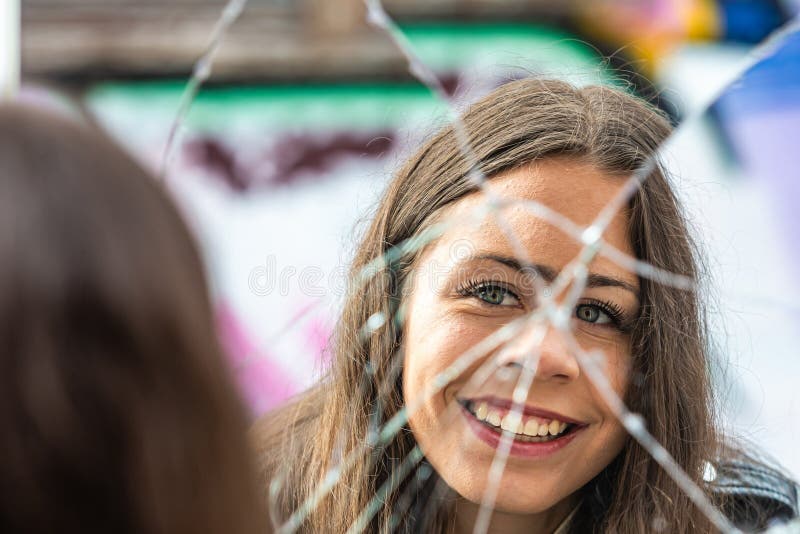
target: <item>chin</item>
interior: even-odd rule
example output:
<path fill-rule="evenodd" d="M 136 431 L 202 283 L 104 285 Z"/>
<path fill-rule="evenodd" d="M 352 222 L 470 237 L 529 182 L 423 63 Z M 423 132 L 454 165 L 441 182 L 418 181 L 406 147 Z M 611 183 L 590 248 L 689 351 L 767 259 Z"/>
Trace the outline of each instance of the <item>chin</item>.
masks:
<path fill-rule="evenodd" d="M 494 506 L 494 511 L 517 514 L 538 514 L 550 509 L 561 501 L 555 498 L 549 498 L 541 494 L 524 494 L 517 492 L 508 492 L 501 489 Z M 472 501 L 480 506 L 481 497 L 479 495 L 476 501 Z"/>
<path fill-rule="evenodd" d="M 536 514 L 546 511 L 565 499 L 573 492 L 568 489 L 549 483 L 535 482 L 529 473 L 516 473 L 512 471 L 506 471 L 501 481 L 494 507 L 495 511 L 518 514 Z M 437 470 L 440 475 L 450 488 L 464 499 L 479 506 L 484 498 L 488 484 L 489 473 L 490 467 L 466 469 L 462 468 L 457 470 L 445 468 L 444 472 Z"/>

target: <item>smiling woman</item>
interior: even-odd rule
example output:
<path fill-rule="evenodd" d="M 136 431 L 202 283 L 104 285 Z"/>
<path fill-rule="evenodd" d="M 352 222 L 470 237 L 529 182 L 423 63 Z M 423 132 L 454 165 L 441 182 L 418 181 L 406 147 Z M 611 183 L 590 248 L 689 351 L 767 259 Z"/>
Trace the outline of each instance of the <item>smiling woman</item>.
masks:
<path fill-rule="evenodd" d="M 715 424 L 704 319 L 697 291 L 651 282 L 601 255 L 586 264 L 586 277 L 575 276 L 582 245 L 566 229 L 533 215 L 530 205 L 543 205 L 585 229 L 624 185 L 626 176 L 647 162 L 670 132 L 667 121 L 646 104 L 620 91 L 597 86 L 580 89 L 552 80 L 522 80 L 505 85 L 471 107 L 462 118 L 480 171 L 489 178 L 484 189 L 477 186 L 452 129 L 445 129 L 427 141 L 394 178 L 357 253 L 353 268 L 353 286 L 337 329 L 333 365 L 325 380 L 282 410 L 265 417 L 253 431 L 263 454 L 264 487 L 269 486 L 274 525 L 309 532 L 472 532 L 485 524 L 490 532 L 707 532 L 713 524 L 647 451 L 629 437 L 576 353 L 602 354 L 601 367 L 611 391 L 645 419 L 649 430 L 693 483 L 736 524 L 750 528 L 797 514 L 796 486 L 762 463 L 751 461 L 723 440 Z M 612 218 L 603 235 L 604 244 L 662 269 L 698 281 L 696 254 L 678 204 L 661 167 L 655 166 L 625 207 Z M 443 230 L 437 239 L 403 256 L 396 250 L 436 229 Z M 382 257 L 384 270 L 365 278 L 362 272 Z M 741 473 L 758 473 L 758 485 Z M 488 524 L 482 520 L 488 507 L 494 511 Z M 497 210 L 484 210 L 488 198 Z"/>
<path fill-rule="evenodd" d="M 458 519 L 470 518 L 461 530 L 470 532 L 473 514 L 486 492 L 488 471 L 505 430 L 515 434 L 497 498 L 497 510 L 530 516 L 517 521 L 531 533 L 534 521 L 552 530 L 577 503 L 580 496 L 576 493 L 616 457 L 625 443 L 625 432 L 594 391 L 557 329 L 551 328 L 533 344 L 529 336 L 521 336 L 506 345 L 492 365 L 513 368 L 535 349 L 538 356 L 537 371 L 520 418 L 513 413 L 511 401 L 518 373 L 492 374 L 484 383 L 475 384 L 469 371 L 459 376 L 410 415 L 410 425 L 416 440 L 434 469 L 460 497 Z M 418 258 L 419 269 L 408 302 L 408 318 L 405 329 L 404 399 L 422 398 L 428 385 L 474 345 L 502 326 L 536 309 L 539 305 L 531 277 L 533 272 L 550 280 L 577 256 L 582 245 L 552 225 L 541 224 L 520 205 L 500 211 L 508 231 L 517 236 L 526 256 L 536 260 L 535 272 L 513 261 L 514 252 L 494 214 L 487 214 L 471 227 L 454 227 Z M 591 275 L 573 311 L 572 332 L 585 350 L 601 350 L 606 356 L 607 372 L 620 397 L 627 387 L 631 356 L 629 331 L 639 311 L 638 277 L 603 257 L 591 264 Z M 574 158 L 553 157 L 497 174 L 489 183 L 490 192 L 499 198 L 537 200 L 586 227 L 624 183 L 624 177 L 603 173 L 590 164 Z M 632 255 L 626 213 L 619 213 L 604 235 L 607 242 Z M 440 218 L 464 217 L 484 203 L 483 193 L 473 193 L 442 209 Z M 476 254 L 454 266 L 450 253 L 456 240 L 472 244 Z M 456 404 L 462 407 L 457 417 L 445 417 L 448 407 Z M 446 273 L 437 285 L 430 273 Z"/>

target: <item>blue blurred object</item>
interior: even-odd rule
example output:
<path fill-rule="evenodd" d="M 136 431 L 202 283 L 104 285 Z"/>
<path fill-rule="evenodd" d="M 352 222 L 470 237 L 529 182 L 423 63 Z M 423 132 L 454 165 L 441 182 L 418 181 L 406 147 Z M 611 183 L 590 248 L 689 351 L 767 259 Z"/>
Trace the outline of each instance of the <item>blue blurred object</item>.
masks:
<path fill-rule="evenodd" d="M 770 54 L 747 71 L 740 81 L 733 85 L 718 101 L 714 111 L 730 144 L 731 151 L 742 166 L 746 175 L 763 182 L 769 190 L 774 200 L 776 214 L 781 221 L 796 259 L 800 265 L 800 140 L 800 31 L 800 20 L 797 20 L 793 31 L 782 37 Z"/>
<path fill-rule="evenodd" d="M 718 5 L 722 28 L 722 39 L 750 43 L 757 43 L 763 40 L 771 32 L 786 21 L 787 17 L 781 5 L 776 0 L 721 0 Z"/>

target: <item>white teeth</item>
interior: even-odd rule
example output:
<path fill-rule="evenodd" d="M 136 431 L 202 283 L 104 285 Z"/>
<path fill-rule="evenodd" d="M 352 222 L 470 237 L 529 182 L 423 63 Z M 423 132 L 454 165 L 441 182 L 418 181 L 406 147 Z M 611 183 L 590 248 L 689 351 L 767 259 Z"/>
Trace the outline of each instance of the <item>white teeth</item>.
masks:
<path fill-rule="evenodd" d="M 550 422 L 549 427 L 549 433 L 554 436 L 558 434 L 560 426 L 560 422 L 556 420 L 554 420 Z"/>
<path fill-rule="evenodd" d="M 528 436 L 538 436 L 538 425 L 537 421 L 533 419 L 529 419 L 524 426 L 523 433 Z"/>
<path fill-rule="evenodd" d="M 520 413 L 508 412 L 502 417 L 501 412 L 490 409 L 488 403 L 482 402 L 475 405 L 474 414 L 476 419 L 483 421 L 495 427 L 499 427 L 504 431 L 535 438 L 543 438 L 547 436 L 557 436 L 563 433 L 569 425 L 565 422 L 553 420 L 539 424 L 537 420 L 532 418 L 525 421 Z"/>
<path fill-rule="evenodd" d="M 504 430 L 513 432 L 516 427 L 516 422 L 517 421 L 513 420 L 512 414 L 508 414 L 501 420 L 501 428 Z"/>
<path fill-rule="evenodd" d="M 511 412 L 510 412 L 501 420 L 501 428 L 507 431 L 517 433 L 522 433 L 523 427 L 520 414 Z"/>
<path fill-rule="evenodd" d="M 499 413 L 494 411 L 489 411 L 489 412 L 485 420 L 492 425 L 495 426 L 499 427 L 501 424 L 501 418 Z"/>

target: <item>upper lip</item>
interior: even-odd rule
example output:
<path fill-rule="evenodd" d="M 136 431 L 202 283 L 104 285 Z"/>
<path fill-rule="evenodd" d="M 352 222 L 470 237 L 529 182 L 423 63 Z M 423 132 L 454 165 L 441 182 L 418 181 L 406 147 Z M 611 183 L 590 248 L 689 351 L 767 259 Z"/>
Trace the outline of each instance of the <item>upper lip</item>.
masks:
<path fill-rule="evenodd" d="M 553 419 L 572 424 L 579 425 L 584 425 L 586 423 L 550 410 L 543 409 L 535 406 L 526 405 L 523 406 L 522 413 L 523 415 L 539 417 L 547 419 Z M 463 400 L 475 403 L 484 402 L 491 406 L 501 409 L 510 411 L 514 406 L 514 402 L 508 399 L 504 399 L 492 396 L 483 396 L 475 398 L 465 399 Z"/>

